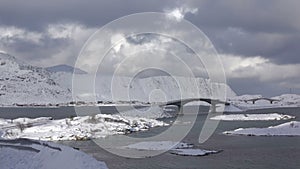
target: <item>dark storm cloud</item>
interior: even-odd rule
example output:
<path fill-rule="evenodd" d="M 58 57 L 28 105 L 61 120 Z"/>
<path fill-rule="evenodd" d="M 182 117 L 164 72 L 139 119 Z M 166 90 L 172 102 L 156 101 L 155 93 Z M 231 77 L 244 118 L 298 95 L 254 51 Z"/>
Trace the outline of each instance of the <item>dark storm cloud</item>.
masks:
<path fill-rule="evenodd" d="M 78 22 L 90 27 L 101 26 L 118 18 L 127 15 L 139 12 L 161 12 L 165 9 L 171 9 L 175 7 L 187 6 L 199 9 L 197 15 L 187 14 L 186 18 L 205 32 L 217 47 L 220 52 L 246 56 L 251 56 L 260 55 L 277 63 L 299 63 L 298 55 L 299 51 L 297 44 L 300 44 L 300 21 L 298 18 L 300 15 L 298 8 L 300 5 L 300 1 L 292 0 L 283 1 L 279 0 L 272 0 L 272 2 L 265 0 L 244 0 L 246 1 L 235 0 L 219 1 L 219 0 L 167 1 L 153 0 L 149 1 L 131 0 L 113 0 L 107 1 L 91 0 L 87 1 L 77 0 L 55 0 L 51 1 L 29 0 L 25 2 L 14 0 L 8 1 L 1 1 L 0 10 L 0 24 L 5 25 L 12 25 L 33 30 L 43 30 L 49 23 L 66 22 Z M 229 28 L 238 28 L 246 33 L 242 36 L 233 31 L 228 31 Z M 267 33 L 271 35 L 266 36 Z"/>
<path fill-rule="evenodd" d="M 185 7 L 198 9 L 197 14 L 188 14 L 184 17 L 206 33 L 219 52 L 223 54 L 232 54 L 241 57 L 247 57 L 260 56 L 268 59 L 275 64 L 295 64 L 300 63 L 300 50 L 299 46 L 300 42 L 300 1 L 296 0 L 228 0 L 224 1 L 218 0 L 150 0 L 146 1 L 136 0 L 54 0 L 50 1 L 32 0 L 23 1 L 17 0 L 0 0 L 0 27 L 11 26 L 23 29 L 27 31 L 41 33 L 43 37 L 37 42 L 33 42 L 27 39 L 17 39 L 12 43 L 7 43 L 1 39 L 0 46 L 25 60 L 32 61 L 37 64 L 41 59 L 42 65 L 46 63 L 57 64 L 61 62 L 73 63 L 82 45 L 90 33 L 95 29 L 123 16 L 140 12 L 160 12 L 177 8 Z M 287 92 L 290 88 L 299 88 L 298 81 L 292 79 L 284 83 L 279 81 L 275 82 L 261 82 L 258 77 L 246 78 L 233 78 L 229 79 L 229 83 L 239 94 L 248 93 L 262 93 L 266 95 L 273 95 Z M 58 23 L 74 23 L 84 25 L 84 29 L 92 29 L 86 33 L 86 35 L 76 38 L 83 42 L 78 43 L 73 39 L 56 38 L 50 37 L 46 31 L 49 24 L 55 24 Z M 140 43 L 135 39 L 129 39 L 134 43 Z"/>
<path fill-rule="evenodd" d="M 282 33 L 284 34 L 276 33 L 259 33 L 239 32 L 239 30 L 231 29 L 215 31 L 207 30 L 205 29 L 208 35 L 220 53 L 227 53 L 249 57 L 257 56 L 261 56 L 265 58 L 269 59 L 273 62 L 279 64 L 300 63 L 299 52 L 300 54 L 300 49 L 298 44 L 300 43 L 300 33 Z"/>
<path fill-rule="evenodd" d="M 153 0 L 149 1 L 131 0 L 108 0 L 89 0 L 85 1 L 79 0 L 57 0 L 47 1 L 33 0 L 23 1 L 13 0 L 5 1 L 7 0 L 2 0 L 0 7 L 0 23 L 7 25 L 13 25 L 37 30 L 50 23 L 60 22 L 64 21 L 68 22 L 73 21 L 80 22 L 83 24 L 90 26 L 101 26 L 113 20 L 123 16 L 135 13 L 141 12 L 145 12 L 162 11 L 163 7 L 167 5 L 168 1 Z"/>
<path fill-rule="evenodd" d="M 236 0 L 228 0 L 224 1 L 216 0 L 195 0 L 190 4 L 198 8 L 198 16 L 189 15 L 190 19 L 194 22 L 199 24 L 199 25 L 212 27 L 213 28 L 222 28 L 235 27 L 242 28 L 250 32 L 281 32 L 300 31 L 300 25 L 298 17 L 300 13 L 299 8 L 300 2 L 296 0 L 288 0 L 284 1 L 280 0 L 242 0 L 244 1 Z"/>
<path fill-rule="evenodd" d="M 235 0 L 220 1 L 213 0 L 209 1 L 194 1 L 193 5 L 198 7 L 198 15 L 188 15 L 187 18 L 205 32 L 213 42 L 220 52 L 224 53 L 228 53 L 245 56 L 254 56 L 259 55 L 269 59 L 279 64 L 292 63 L 300 63 L 299 53 L 299 49 L 296 45 L 300 43 L 300 22 L 299 18 L 300 14 L 299 5 L 300 7 L 300 1 L 289 0 L 285 1 L 275 0 L 271 1 L 261 0 L 247 0 L 243 1 Z M 235 29 L 230 30 L 230 28 L 235 28 L 241 32 L 235 31 Z"/>

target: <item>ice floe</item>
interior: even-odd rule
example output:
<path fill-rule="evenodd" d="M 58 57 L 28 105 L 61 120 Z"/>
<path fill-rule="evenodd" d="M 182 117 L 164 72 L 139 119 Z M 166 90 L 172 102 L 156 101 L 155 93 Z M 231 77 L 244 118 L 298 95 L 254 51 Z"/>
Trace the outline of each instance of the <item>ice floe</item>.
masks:
<path fill-rule="evenodd" d="M 210 154 L 212 154 L 220 152 L 220 151 L 197 149 L 193 149 L 194 145 L 192 144 L 187 143 L 183 142 L 165 141 L 147 141 L 143 142 L 140 142 L 121 147 L 123 148 L 139 150 L 143 150 L 160 151 L 165 151 L 170 150 L 170 153 L 173 154 L 185 156 L 202 156 Z"/>
<path fill-rule="evenodd" d="M 146 141 L 144 142 L 140 142 L 128 145 L 123 147 L 124 148 L 132 149 L 143 150 L 159 150 L 159 151 L 172 149 L 181 148 L 190 148 L 194 146 L 191 144 L 181 142 L 167 141 Z"/>
<path fill-rule="evenodd" d="M 208 150 L 198 149 L 172 149 L 171 152 L 171 154 L 173 154 L 185 156 L 203 156 L 211 154 L 219 153 L 221 151 L 217 151 L 211 150 L 213 151 Z"/>

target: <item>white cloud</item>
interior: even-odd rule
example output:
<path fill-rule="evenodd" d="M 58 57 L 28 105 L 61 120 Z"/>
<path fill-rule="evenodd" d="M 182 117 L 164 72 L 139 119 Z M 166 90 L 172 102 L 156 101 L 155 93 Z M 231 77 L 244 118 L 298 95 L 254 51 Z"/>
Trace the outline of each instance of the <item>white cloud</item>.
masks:
<path fill-rule="evenodd" d="M 91 30 L 85 26 L 80 24 L 72 23 L 61 23 L 57 24 L 52 24 L 48 25 L 47 30 L 47 34 L 50 38 L 55 39 L 76 39 L 83 34 L 86 34 L 86 32 L 91 33 Z"/>
<path fill-rule="evenodd" d="M 64 45 L 62 50 L 59 50 L 50 57 L 43 59 L 41 63 L 40 64 L 44 65 L 49 66 L 49 62 L 52 65 L 65 63 L 70 64 L 73 64 L 74 58 L 75 60 L 78 55 L 80 51 L 80 50 L 86 41 L 97 29 L 95 28 L 88 28 L 85 26 L 81 24 L 71 23 L 62 23 L 58 24 L 50 24 L 44 34 L 50 38 L 51 39 L 55 39 L 67 41 L 66 45 L 65 46 Z M 68 63 L 68 61 L 71 61 L 71 63 Z"/>
<path fill-rule="evenodd" d="M 265 82 L 278 82 L 289 81 L 294 78 L 299 78 L 300 66 L 300 64 L 290 64 L 280 65 L 270 62 L 269 60 L 259 56 L 248 57 L 232 55 L 220 55 L 221 58 L 228 78 L 258 78 L 260 81 Z"/>
<path fill-rule="evenodd" d="M 184 18 L 187 13 L 195 14 L 199 11 L 198 10 L 197 8 L 179 7 L 181 8 L 168 9 L 164 10 L 164 11 L 170 19 L 175 19 L 176 21 L 180 21 Z"/>
<path fill-rule="evenodd" d="M 28 60 L 25 58 L 31 58 L 35 57 L 35 59 L 29 59 L 30 64 L 41 66 L 47 66 L 59 64 L 72 64 L 78 55 L 82 46 L 83 46 L 88 37 L 98 29 L 94 28 L 88 28 L 84 25 L 75 23 L 60 23 L 58 24 L 50 24 L 43 30 L 39 32 L 29 31 L 28 30 L 12 26 L 0 26 L 0 49 L 16 56 L 23 60 Z M 28 48 L 24 47 L 24 46 L 28 45 Z"/>
<path fill-rule="evenodd" d="M 19 28 L 12 26 L 6 27 L 6 26 L 4 27 L 0 27 L 0 39 L 2 43 L 8 43 L 10 44 L 21 40 L 33 43 L 40 43 L 40 41 L 42 38 L 42 34 L 37 32 L 28 31 L 24 29 L 20 28 Z"/>

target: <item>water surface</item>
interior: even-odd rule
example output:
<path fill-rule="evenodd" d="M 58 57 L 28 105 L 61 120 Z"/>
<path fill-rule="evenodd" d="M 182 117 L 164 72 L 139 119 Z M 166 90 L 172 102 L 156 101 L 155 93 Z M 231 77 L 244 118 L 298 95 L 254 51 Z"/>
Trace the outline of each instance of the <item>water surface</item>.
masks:
<path fill-rule="evenodd" d="M 195 144 L 196 147 L 212 150 L 224 150 L 220 153 L 201 157 L 179 156 L 167 152 L 155 157 L 139 159 L 134 159 L 126 158 L 114 155 L 100 148 L 93 141 L 69 142 L 61 142 L 61 143 L 78 148 L 83 151 L 91 155 L 97 159 L 106 162 L 109 167 L 115 169 L 122 168 L 135 169 L 151 169 L 155 168 L 176 169 L 188 168 L 189 169 L 196 169 L 200 168 L 207 169 L 259 169 L 298 169 L 300 165 L 300 137 L 265 137 L 243 136 L 231 136 L 220 134 L 226 130 L 232 130 L 241 127 L 267 127 L 271 125 L 277 125 L 288 121 L 252 121 L 248 122 L 234 121 L 222 121 L 213 135 L 209 140 L 202 144 L 198 144 L 198 138 L 204 122 L 206 118 L 206 114 L 201 114 L 197 116 L 196 124 L 183 141 Z M 295 120 L 299 120 L 300 116 L 299 114 L 300 108 L 283 108 L 279 109 L 252 110 L 247 113 L 275 113 L 273 112 L 283 113 L 296 116 Z M 145 137 L 154 135 L 160 133 L 167 128 L 154 128 L 149 131 L 130 134 L 133 136 Z M 175 119 L 167 119 L 167 121 L 173 120 Z"/>

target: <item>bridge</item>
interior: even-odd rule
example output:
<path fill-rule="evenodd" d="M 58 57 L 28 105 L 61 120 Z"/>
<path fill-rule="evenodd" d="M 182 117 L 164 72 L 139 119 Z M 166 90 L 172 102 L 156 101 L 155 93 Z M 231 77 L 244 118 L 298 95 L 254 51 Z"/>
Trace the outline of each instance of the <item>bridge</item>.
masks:
<path fill-rule="evenodd" d="M 183 106 L 191 102 L 197 101 L 201 101 L 211 104 L 211 110 L 212 112 L 216 112 L 216 105 L 219 104 L 226 105 L 230 105 L 230 103 L 225 101 L 217 100 L 219 99 L 202 98 L 188 98 L 190 99 L 185 99 L 169 101 L 164 103 L 160 103 L 159 106 L 163 106 L 174 105 L 178 106 L 178 108 L 181 112 L 182 105 Z"/>
<path fill-rule="evenodd" d="M 281 101 L 277 99 L 274 99 L 262 97 L 263 98 L 257 98 L 246 100 L 244 100 L 246 103 L 250 101 L 251 102 L 254 104 L 256 103 L 254 102 L 261 100 L 265 100 L 270 102 L 270 104 L 272 104 L 276 101 Z"/>

